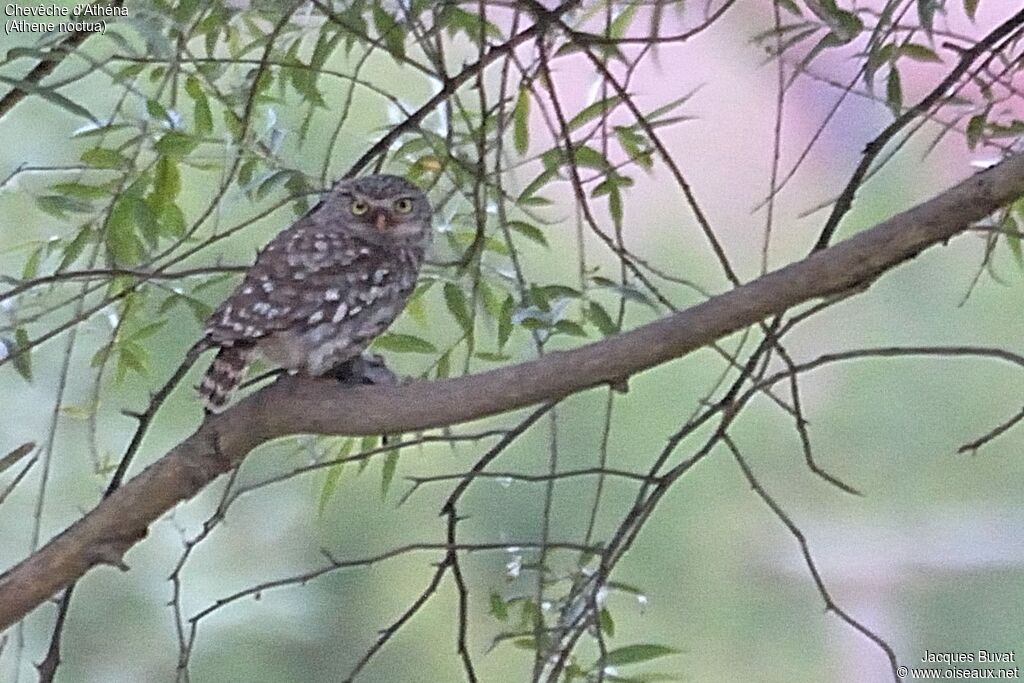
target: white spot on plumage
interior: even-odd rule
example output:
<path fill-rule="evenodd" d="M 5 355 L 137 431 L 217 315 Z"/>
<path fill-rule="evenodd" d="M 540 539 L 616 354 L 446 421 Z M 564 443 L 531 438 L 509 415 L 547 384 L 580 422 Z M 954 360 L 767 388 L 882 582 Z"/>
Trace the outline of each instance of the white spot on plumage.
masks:
<path fill-rule="evenodd" d="M 272 282 L 270 282 L 268 278 L 264 277 L 263 279 L 263 283 L 261 284 L 261 288 L 265 293 L 269 293 L 273 291 L 274 287 Z"/>
<path fill-rule="evenodd" d="M 328 247 L 328 242 L 321 240 L 317 240 L 314 244 L 314 249 L 319 252 L 325 252 Z"/>
<path fill-rule="evenodd" d="M 344 302 L 339 304 L 331 320 L 332 323 L 337 323 L 344 319 L 347 313 L 348 309 L 347 305 Z M 352 309 L 353 314 L 357 311 L 357 307 Z"/>
<path fill-rule="evenodd" d="M 265 302 L 258 302 L 252 306 L 252 311 L 257 314 L 262 315 L 267 315 L 271 310 L 271 305 Z"/>
<path fill-rule="evenodd" d="M 308 319 L 309 324 L 316 324 L 323 320 L 324 314 L 322 310 L 318 310 L 312 314 Z"/>
<path fill-rule="evenodd" d="M 340 297 L 340 293 L 338 289 L 334 288 L 324 291 L 324 300 L 329 301 L 337 301 Z"/>

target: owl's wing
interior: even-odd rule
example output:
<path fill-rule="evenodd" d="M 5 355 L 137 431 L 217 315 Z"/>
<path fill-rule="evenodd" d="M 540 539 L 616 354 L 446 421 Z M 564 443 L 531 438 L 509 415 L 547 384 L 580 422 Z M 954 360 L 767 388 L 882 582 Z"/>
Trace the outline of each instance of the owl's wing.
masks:
<path fill-rule="evenodd" d="M 222 346 L 258 339 L 279 330 L 293 330 L 313 326 L 336 315 L 340 305 L 349 310 L 359 305 L 360 296 L 377 289 L 394 275 L 382 263 L 382 256 L 369 246 L 356 242 L 342 233 L 303 219 L 294 226 L 281 232 L 264 248 L 235 291 L 217 308 L 206 322 L 205 335 L 210 341 Z"/>

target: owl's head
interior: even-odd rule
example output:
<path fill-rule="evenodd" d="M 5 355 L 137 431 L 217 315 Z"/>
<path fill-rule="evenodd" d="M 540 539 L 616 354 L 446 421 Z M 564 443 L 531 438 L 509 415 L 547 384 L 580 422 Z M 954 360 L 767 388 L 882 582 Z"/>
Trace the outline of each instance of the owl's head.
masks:
<path fill-rule="evenodd" d="M 351 234 L 366 241 L 378 244 L 425 244 L 430 238 L 432 209 L 426 196 L 419 188 L 404 178 L 392 175 L 378 174 L 342 181 L 334 188 L 332 200 L 336 211 L 341 213 L 346 230 Z"/>

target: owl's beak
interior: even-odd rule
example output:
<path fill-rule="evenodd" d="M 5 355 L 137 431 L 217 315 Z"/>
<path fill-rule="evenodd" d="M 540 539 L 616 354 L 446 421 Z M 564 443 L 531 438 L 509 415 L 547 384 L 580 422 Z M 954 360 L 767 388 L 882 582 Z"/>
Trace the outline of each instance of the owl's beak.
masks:
<path fill-rule="evenodd" d="M 374 225 L 379 232 L 386 232 L 391 226 L 391 221 L 387 211 L 379 211 L 374 218 Z"/>

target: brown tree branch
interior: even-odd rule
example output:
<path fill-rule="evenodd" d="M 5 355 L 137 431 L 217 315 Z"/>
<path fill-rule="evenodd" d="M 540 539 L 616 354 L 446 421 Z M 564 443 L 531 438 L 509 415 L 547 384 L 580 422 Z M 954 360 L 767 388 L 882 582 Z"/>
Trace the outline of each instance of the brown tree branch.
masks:
<path fill-rule="evenodd" d="M 455 379 L 415 382 L 408 385 L 351 387 L 309 378 L 286 377 L 248 397 L 223 414 L 210 419 L 177 446 L 33 554 L 0 576 L 0 629 L 9 626 L 99 563 L 124 567 L 123 554 L 145 536 L 147 527 L 179 502 L 190 498 L 264 442 L 296 433 L 363 435 L 409 432 L 460 423 L 561 398 L 603 384 L 617 383 L 629 376 L 684 355 L 732 333 L 808 301 L 866 286 L 874 279 L 931 246 L 943 242 L 1024 193 L 1024 155 L 1018 155 L 963 182 L 932 199 L 847 240 L 688 309 L 614 337 L 570 351 L 551 353 L 537 360 Z"/>

